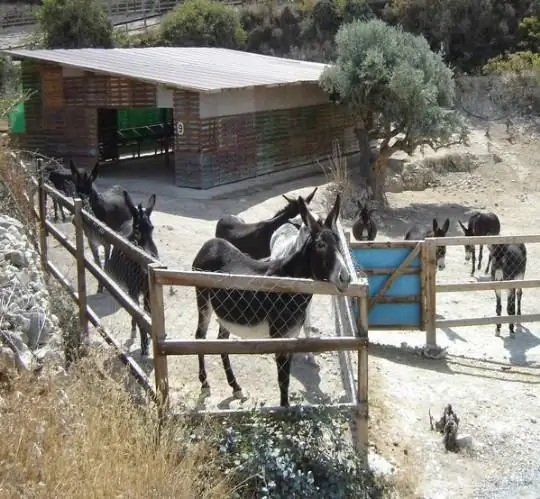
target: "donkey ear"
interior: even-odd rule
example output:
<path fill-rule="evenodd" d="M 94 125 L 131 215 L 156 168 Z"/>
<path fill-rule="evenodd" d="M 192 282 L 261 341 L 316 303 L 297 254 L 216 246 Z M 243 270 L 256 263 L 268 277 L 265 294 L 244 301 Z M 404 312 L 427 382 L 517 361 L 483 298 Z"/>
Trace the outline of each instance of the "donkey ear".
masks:
<path fill-rule="evenodd" d="M 438 229 L 438 223 L 436 219 L 437 218 L 434 218 L 432 224 L 433 231 L 436 232 Z"/>
<path fill-rule="evenodd" d="M 77 178 L 79 174 L 79 173 L 72 159 L 70 159 L 69 163 L 69 167 L 71 171 L 73 176 Z"/>
<path fill-rule="evenodd" d="M 132 200 L 130 195 L 129 194 L 126 190 L 123 190 L 123 194 L 125 202 L 133 217 L 136 217 L 138 213 L 137 209 Z"/>
<path fill-rule="evenodd" d="M 341 195 L 339 192 L 336 197 L 335 203 L 332 209 L 325 220 L 324 225 L 331 229 L 335 232 L 337 232 L 337 222 L 340 212 L 341 199 Z"/>
<path fill-rule="evenodd" d="M 294 203 L 294 201 L 289 198 L 285 195 L 282 194 L 282 197 L 289 203 Z"/>
<path fill-rule="evenodd" d="M 149 217 L 152 212 L 155 205 L 156 199 L 156 194 L 152 194 L 149 198 L 147 202 L 146 209 L 147 214 Z"/>
<path fill-rule="evenodd" d="M 310 204 L 314 196 L 318 189 L 318 187 L 315 187 L 313 191 L 308 196 L 305 200 L 306 204 Z"/>
<path fill-rule="evenodd" d="M 444 223 L 442 230 L 445 233 L 447 233 L 449 229 L 450 222 L 449 218 L 447 218 Z"/>
<path fill-rule="evenodd" d="M 298 199 L 299 206 L 299 210 L 302 220 L 312 235 L 313 235 L 320 231 L 321 227 L 320 225 L 308 209 L 304 199 L 300 195 Z"/>
<path fill-rule="evenodd" d="M 90 178 L 92 182 L 95 180 L 98 174 L 98 168 L 99 164 L 97 161 L 96 163 L 92 169 L 90 174 Z"/>

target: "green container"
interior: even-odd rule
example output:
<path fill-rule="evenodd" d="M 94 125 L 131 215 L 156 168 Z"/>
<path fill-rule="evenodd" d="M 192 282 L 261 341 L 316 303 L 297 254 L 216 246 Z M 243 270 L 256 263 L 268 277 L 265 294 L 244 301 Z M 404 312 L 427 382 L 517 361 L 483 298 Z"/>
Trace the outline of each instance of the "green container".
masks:
<path fill-rule="evenodd" d="M 20 102 L 15 108 L 15 109 L 8 113 L 9 133 L 26 133 L 25 118 L 25 111 L 24 102 Z"/>
<path fill-rule="evenodd" d="M 130 108 L 128 109 L 122 109 L 118 111 L 118 122 L 119 130 L 134 128 L 153 125 L 161 123 L 169 118 L 172 114 L 172 110 L 159 108 Z"/>

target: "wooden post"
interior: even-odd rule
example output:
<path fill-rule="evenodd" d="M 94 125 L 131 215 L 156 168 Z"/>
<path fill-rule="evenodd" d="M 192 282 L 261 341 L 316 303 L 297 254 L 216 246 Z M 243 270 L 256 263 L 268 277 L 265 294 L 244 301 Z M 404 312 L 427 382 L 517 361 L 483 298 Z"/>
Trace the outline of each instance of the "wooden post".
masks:
<path fill-rule="evenodd" d="M 46 193 L 44 189 L 44 183 L 42 161 L 41 159 L 37 159 L 38 187 L 38 196 L 39 230 L 40 252 L 41 265 L 44 271 L 47 269 L 48 258 L 47 251 L 47 240 L 46 217 L 46 206 L 47 202 Z"/>
<path fill-rule="evenodd" d="M 161 422 L 168 409 L 169 399 L 168 369 L 167 360 L 167 356 L 161 353 L 160 343 L 166 339 L 165 329 L 164 300 L 163 285 L 157 282 L 155 276 L 155 270 L 163 267 L 158 264 L 150 264 L 148 267 L 148 274 L 151 310 L 152 324 L 152 338 L 154 361 L 154 368 L 158 401 L 159 418 Z"/>
<path fill-rule="evenodd" d="M 425 317 L 424 321 L 426 336 L 426 344 L 432 346 L 436 346 L 436 258 L 436 243 L 428 238 L 424 241 L 425 249 L 425 255 L 422 262 L 423 266 L 425 265 L 424 274 L 425 281 L 424 284 L 424 309 Z"/>
<path fill-rule="evenodd" d="M 356 422 L 356 438 L 355 442 L 356 450 L 363 461 L 364 466 L 367 468 L 368 462 L 368 417 L 369 413 L 368 408 L 368 344 L 364 344 L 358 351 L 357 382 L 357 399 Z M 364 296 L 357 299 L 358 311 L 357 323 L 358 335 L 363 338 L 368 339 L 368 297 Z"/>
<path fill-rule="evenodd" d="M 77 270 L 77 280 L 79 307 L 79 318 L 80 330 L 79 337 L 75 339 L 75 343 L 77 351 L 80 349 L 82 343 L 88 342 L 88 328 L 87 305 L 86 274 L 84 251 L 84 238 L 83 221 L 81 212 L 82 208 L 82 201 L 79 197 L 74 200 L 74 216 Z"/>

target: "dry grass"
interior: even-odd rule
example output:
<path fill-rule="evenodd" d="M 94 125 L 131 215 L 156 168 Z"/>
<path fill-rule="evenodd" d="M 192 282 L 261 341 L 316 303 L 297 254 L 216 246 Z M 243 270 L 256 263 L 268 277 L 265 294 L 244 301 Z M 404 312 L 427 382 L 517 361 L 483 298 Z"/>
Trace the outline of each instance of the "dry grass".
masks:
<path fill-rule="evenodd" d="M 16 375 L 0 365 L 0 410 L 2 441 L 0 448 L 0 498 L 24 497 L 115 498 L 221 498 L 229 496 L 229 487 L 220 474 L 212 473 L 213 451 L 205 442 L 188 443 L 195 428 L 171 427 L 166 429 L 167 438 L 163 438 L 160 446 L 155 445 L 156 429 L 155 411 L 148 407 L 135 407 L 126 392 L 111 378 L 98 374 L 96 358 L 83 360 L 66 375 L 38 380 L 34 377 Z"/>

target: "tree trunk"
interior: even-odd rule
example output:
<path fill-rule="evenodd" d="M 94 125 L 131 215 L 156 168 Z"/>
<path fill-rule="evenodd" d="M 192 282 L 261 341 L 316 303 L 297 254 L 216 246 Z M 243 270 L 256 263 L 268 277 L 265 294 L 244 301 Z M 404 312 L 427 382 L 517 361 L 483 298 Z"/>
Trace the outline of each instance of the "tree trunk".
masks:
<path fill-rule="evenodd" d="M 384 176 L 387 159 L 383 159 L 381 155 L 374 155 L 371 146 L 367 130 L 359 128 L 355 128 L 355 133 L 358 143 L 360 154 L 360 161 L 359 168 L 352 171 L 352 180 L 360 188 L 366 191 L 366 194 L 369 200 L 385 203 L 384 188 Z"/>

